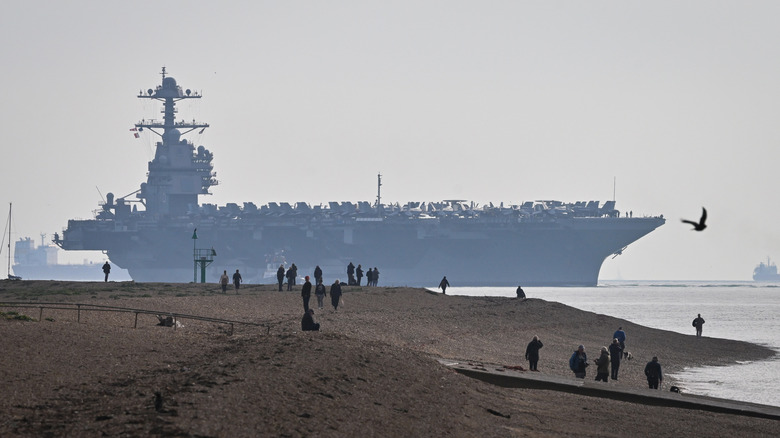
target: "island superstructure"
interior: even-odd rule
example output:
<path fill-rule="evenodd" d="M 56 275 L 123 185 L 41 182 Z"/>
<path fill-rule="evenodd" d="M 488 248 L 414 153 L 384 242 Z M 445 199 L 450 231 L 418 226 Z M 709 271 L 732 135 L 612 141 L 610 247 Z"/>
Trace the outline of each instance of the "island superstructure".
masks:
<path fill-rule="evenodd" d="M 362 264 L 364 269 L 379 267 L 381 285 L 431 286 L 445 273 L 457 286 L 596 286 L 600 269 L 606 258 L 620 254 L 627 246 L 665 223 L 663 216 L 641 217 L 620 214 L 613 201 L 562 202 L 549 200 L 482 206 L 461 199 L 432 202 L 383 203 L 379 192 L 376 201 L 334 202 L 314 206 L 304 202 L 273 202 L 259 206 L 251 202 L 232 203 L 222 206 L 198 202 L 217 182 L 212 163 L 213 154 L 203 146 L 197 147 L 183 136 L 193 131 L 202 132 L 209 124 L 176 120 L 176 102 L 201 98 L 200 93 L 184 90 L 162 69 L 162 84 L 139 94 L 138 98 L 162 101 L 164 120 L 143 120 L 134 126 L 139 131 L 147 130 L 159 136 L 153 160 L 149 162 L 147 179 L 136 192 L 116 199 L 110 192 L 93 220 L 70 220 L 61 237 L 55 236 L 55 243 L 66 250 L 103 250 L 113 263 L 128 270 L 134 281 L 188 282 L 193 279 L 193 230 L 197 229 L 198 243 L 212 247 L 220 260 L 211 265 L 208 276 L 216 281 L 223 269 L 239 269 L 246 282 L 262 282 L 280 259 L 297 265 L 299 275 L 310 275 L 317 264 L 324 269 L 326 279 L 343 278 L 347 263 Z"/>

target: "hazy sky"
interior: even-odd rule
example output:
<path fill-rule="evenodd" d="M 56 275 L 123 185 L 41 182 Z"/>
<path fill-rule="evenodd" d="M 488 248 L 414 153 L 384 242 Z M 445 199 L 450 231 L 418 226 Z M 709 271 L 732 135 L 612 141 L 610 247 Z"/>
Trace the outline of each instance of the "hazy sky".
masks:
<path fill-rule="evenodd" d="M 600 279 L 748 280 L 755 265 L 769 256 L 780 258 L 780 203 L 777 196 L 780 134 L 780 3 L 772 1 L 275 1 L 139 1 L 132 2 L 78 1 L 61 2 L 9 1 L 0 6 L 1 64 L 0 142 L 3 151 L 1 203 L 14 202 L 14 239 L 62 230 L 71 218 L 90 218 L 107 191 L 122 196 L 139 189 L 157 138 L 145 133 L 137 140 L 128 129 L 142 118 L 161 118 L 159 107 L 136 97 L 139 91 L 158 86 L 163 65 L 182 87 L 201 91 L 205 97 L 178 105 L 179 116 L 212 124 L 201 136 L 189 137 L 212 151 L 219 184 L 202 203 L 374 201 L 377 172 L 383 173 L 383 202 L 432 201 L 457 198 L 498 204 L 540 199 L 607 201 L 616 194 L 617 208 L 637 215 L 665 215 L 667 224 L 629 247 L 622 256 L 604 262 Z M 703 205 L 709 210 L 709 229 L 693 233 L 679 218 L 698 219 Z"/>

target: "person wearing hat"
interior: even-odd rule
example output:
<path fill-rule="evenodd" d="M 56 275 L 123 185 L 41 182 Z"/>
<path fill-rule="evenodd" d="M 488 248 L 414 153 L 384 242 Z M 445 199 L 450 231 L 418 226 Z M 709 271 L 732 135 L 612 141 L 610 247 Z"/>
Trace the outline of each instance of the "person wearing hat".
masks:
<path fill-rule="evenodd" d="M 314 311 L 313 309 L 308 309 L 305 313 L 302 319 L 301 323 L 302 331 L 319 331 L 320 327 L 320 323 L 315 323 L 313 319 Z"/>
<path fill-rule="evenodd" d="M 570 368 L 574 373 L 576 378 L 585 378 L 586 374 L 586 369 L 589 365 L 587 361 L 587 355 L 584 349 L 584 345 L 579 345 L 578 349 L 574 352 L 570 358 L 569 363 Z"/>
<path fill-rule="evenodd" d="M 312 284 L 310 282 L 310 278 L 307 274 L 305 277 L 305 282 L 302 287 L 301 295 L 303 300 L 304 311 L 307 312 L 309 311 L 309 300 L 310 300 Z"/>
<path fill-rule="evenodd" d="M 647 378 L 648 384 L 650 389 L 658 389 L 660 383 L 662 383 L 663 379 L 661 366 L 656 356 L 654 356 L 651 362 L 648 362 L 646 366 L 644 371 Z"/>

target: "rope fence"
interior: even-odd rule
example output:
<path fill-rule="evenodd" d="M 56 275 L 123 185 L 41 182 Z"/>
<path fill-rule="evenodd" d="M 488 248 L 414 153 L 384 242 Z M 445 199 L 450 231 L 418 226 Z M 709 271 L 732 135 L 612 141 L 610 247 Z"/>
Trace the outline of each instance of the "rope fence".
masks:
<path fill-rule="evenodd" d="M 177 319 L 184 319 L 204 321 L 219 324 L 225 324 L 230 326 L 230 331 L 227 335 L 232 335 L 236 324 L 262 327 L 266 327 L 270 334 L 271 324 L 247 322 L 208 317 L 160 311 L 101 305 L 77 303 L 37 302 L 21 303 L 23 302 L 0 302 L 0 308 L 35 308 L 39 309 L 39 317 L 38 322 L 43 320 L 43 309 L 58 310 L 73 310 L 77 312 L 77 322 L 81 322 L 81 311 L 102 312 L 131 313 L 135 314 L 134 327 L 132 328 L 137 329 L 138 316 L 140 314 L 156 315 L 161 322 L 164 320 L 159 316 L 171 317 L 172 327 L 177 328 Z"/>

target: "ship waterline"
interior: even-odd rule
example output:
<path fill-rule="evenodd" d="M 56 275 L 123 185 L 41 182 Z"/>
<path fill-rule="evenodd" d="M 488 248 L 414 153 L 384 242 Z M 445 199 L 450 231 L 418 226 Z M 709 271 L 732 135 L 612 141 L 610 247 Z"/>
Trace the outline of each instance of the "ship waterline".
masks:
<path fill-rule="evenodd" d="M 217 183 L 211 162 L 214 155 L 203 146 L 196 147 L 182 136 L 198 128 L 201 132 L 210 125 L 175 121 L 175 102 L 202 96 L 183 89 L 163 70 L 163 84 L 137 96 L 163 102 L 164 121 L 145 120 L 135 125 L 138 131 L 146 130 L 161 136 L 146 179 L 133 198 L 116 198 L 110 193 L 94 220 L 70 220 L 61 239 L 55 235 L 55 242 L 65 250 L 103 250 L 113 263 L 128 270 L 134 281 L 187 282 L 197 278 L 197 256 L 192 252 L 196 248 L 213 248 L 214 260 L 202 260 L 209 265 L 205 279 L 216 281 L 222 271 L 239 269 L 246 282 L 269 282 L 279 264 L 296 263 L 299 276 L 310 275 L 317 264 L 325 270 L 325 280 L 345 279 L 347 263 L 362 264 L 364 269 L 378 267 L 381 285 L 420 286 L 435 284 L 444 274 L 456 285 L 506 286 L 519 284 L 541 286 L 596 286 L 602 262 L 666 222 L 662 216 L 644 217 L 621 216 L 613 201 L 597 202 L 528 201 L 517 205 L 481 206 L 461 200 L 384 204 L 378 190 L 376 202 L 332 202 L 322 205 L 271 203 L 259 207 L 250 202 L 221 206 L 197 203 Z"/>

